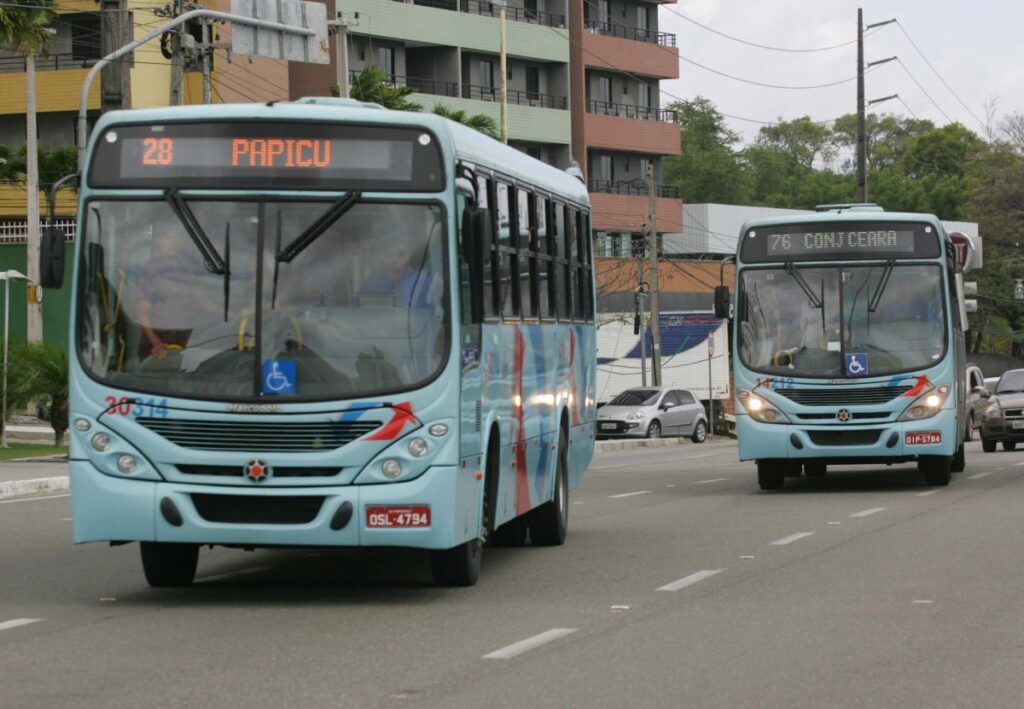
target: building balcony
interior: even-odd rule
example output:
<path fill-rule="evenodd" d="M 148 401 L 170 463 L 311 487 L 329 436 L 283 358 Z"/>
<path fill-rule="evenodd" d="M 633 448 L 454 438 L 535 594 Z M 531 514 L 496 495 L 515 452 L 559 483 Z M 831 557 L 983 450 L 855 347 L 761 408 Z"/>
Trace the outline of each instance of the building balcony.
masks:
<path fill-rule="evenodd" d="M 675 111 L 666 109 L 645 107 L 633 105 L 590 100 L 587 105 L 587 112 L 632 119 L 669 122 L 673 123 L 677 122 L 677 116 Z"/>
<path fill-rule="evenodd" d="M 616 151 L 634 152 L 650 155 L 681 155 L 680 127 L 676 124 L 655 120 L 643 120 L 588 112 L 584 117 L 584 142 L 587 147 Z"/>
<path fill-rule="evenodd" d="M 671 45 L 663 44 L 638 37 L 625 38 L 604 34 L 597 30 L 589 30 L 584 33 L 583 43 L 584 64 L 589 68 L 598 68 L 616 72 L 625 72 L 653 78 L 672 79 L 679 77 L 679 67 L 678 50 L 674 45 L 674 36 Z M 659 36 L 664 33 L 647 33 Z M 640 30 L 629 30 L 634 33 Z"/>
<path fill-rule="evenodd" d="M 509 105 L 530 106 L 561 110 L 568 110 L 568 98 L 564 96 L 558 96 L 518 90 L 507 90 L 507 100 Z M 500 89 L 492 87 L 464 84 L 462 88 L 462 98 L 496 102 L 500 102 L 501 98 Z"/>
<path fill-rule="evenodd" d="M 588 179 L 588 192 L 596 193 L 646 197 L 648 193 L 648 186 L 645 180 L 620 181 L 597 179 Z M 681 193 L 679 185 L 673 185 L 655 184 L 655 196 L 660 198 L 679 199 Z"/>
<path fill-rule="evenodd" d="M 593 230 L 599 231 L 639 233 L 643 224 L 647 222 L 648 199 L 646 195 L 642 196 L 603 193 L 591 191 L 590 196 L 591 201 Z M 677 199 L 658 197 L 655 202 L 657 221 L 657 232 L 662 233 L 678 233 L 682 228 L 682 202 Z"/>
<path fill-rule="evenodd" d="M 598 21 L 588 20 L 585 23 L 585 32 L 635 41 L 647 42 L 667 47 L 676 47 L 676 36 L 672 34 L 654 30 L 638 28 Z"/>
<path fill-rule="evenodd" d="M 500 14 L 500 7 L 497 3 L 475 0 L 393 0 L 401 3 L 429 7 L 451 11 L 462 12 L 498 18 Z M 506 6 L 506 20 L 555 27 L 566 27 L 566 15 L 521 8 L 510 6 Z"/>
<path fill-rule="evenodd" d="M 53 54 L 46 56 L 37 56 L 35 60 L 35 71 L 48 71 L 89 68 L 98 62 L 100 58 L 83 58 L 70 53 L 63 54 Z M 24 56 L 0 57 L 0 73 L 24 73 L 26 69 L 26 60 Z"/>
<path fill-rule="evenodd" d="M 418 93 L 440 96 L 460 97 L 459 83 L 425 78 L 392 75 L 387 78 L 387 83 L 394 87 L 411 87 Z M 350 82 L 354 82 L 360 73 L 354 70 L 350 72 Z"/>
<path fill-rule="evenodd" d="M 62 63 L 59 71 L 40 71 L 36 76 L 36 103 L 38 113 L 78 111 L 79 107 L 79 99 L 82 86 L 89 70 L 84 68 L 65 68 Z M 24 114 L 26 110 L 26 76 L 23 70 L 18 72 L 0 73 L 0 114 Z M 87 108 L 91 110 L 101 108 L 101 81 L 95 80 L 90 87 Z"/>

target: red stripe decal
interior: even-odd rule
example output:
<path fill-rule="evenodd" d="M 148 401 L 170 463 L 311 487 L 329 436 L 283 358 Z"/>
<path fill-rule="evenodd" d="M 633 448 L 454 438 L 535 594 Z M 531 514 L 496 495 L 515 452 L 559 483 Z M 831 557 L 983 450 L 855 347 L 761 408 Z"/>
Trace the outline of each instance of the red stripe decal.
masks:
<path fill-rule="evenodd" d="M 404 402 L 393 406 L 394 415 L 391 421 L 381 429 L 368 438 L 366 440 L 393 440 L 397 438 L 404 428 L 406 423 L 417 423 L 412 407 L 411 402 Z"/>

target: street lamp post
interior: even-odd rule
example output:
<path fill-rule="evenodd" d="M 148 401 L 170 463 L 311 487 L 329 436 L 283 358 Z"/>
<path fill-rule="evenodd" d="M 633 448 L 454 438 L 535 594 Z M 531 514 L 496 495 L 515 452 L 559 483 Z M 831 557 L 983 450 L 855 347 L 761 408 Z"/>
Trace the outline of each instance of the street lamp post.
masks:
<path fill-rule="evenodd" d="M 2 386 L 2 411 L 0 411 L 0 422 L 2 426 L 0 430 L 0 448 L 7 448 L 7 424 L 6 420 L 7 406 L 7 391 L 9 338 L 10 280 L 29 281 L 28 277 L 14 269 L 0 272 L 0 277 L 4 282 L 4 313 L 3 336 L 3 363 Z"/>

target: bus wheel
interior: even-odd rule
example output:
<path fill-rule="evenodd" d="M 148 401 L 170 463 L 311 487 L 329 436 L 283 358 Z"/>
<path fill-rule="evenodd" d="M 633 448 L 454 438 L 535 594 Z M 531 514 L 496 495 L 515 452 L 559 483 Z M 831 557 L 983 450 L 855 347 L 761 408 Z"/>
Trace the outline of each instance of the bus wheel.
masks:
<path fill-rule="evenodd" d="M 965 447 L 962 443 L 958 448 L 952 459 L 950 466 L 950 471 L 953 473 L 960 473 L 964 471 L 966 466 L 965 453 Z"/>
<path fill-rule="evenodd" d="M 450 549 L 434 550 L 430 552 L 431 564 L 435 584 L 440 586 L 455 587 L 473 586 L 477 582 L 481 566 L 482 548 L 482 543 L 480 539 L 474 539 Z"/>
<path fill-rule="evenodd" d="M 827 470 L 827 465 L 824 463 L 808 463 L 803 466 L 805 475 L 808 477 L 820 477 L 825 475 Z"/>
<path fill-rule="evenodd" d="M 983 433 L 980 436 L 983 451 L 988 453 L 995 452 L 997 442 L 986 438 Z"/>
<path fill-rule="evenodd" d="M 947 486 L 951 479 L 951 466 L 952 458 L 948 456 L 920 456 L 918 460 L 918 469 L 923 474 L 926 485 L 937 486 Z"/>
<path fill-rule="evenodd" d="M 491 533 L 488 538 L 489 545 L 501 547 L 514 547 L 523 546 L 526 540 L 528 528 L 525 516 L 521 516 L 513 519 L 498 528 Z"/>
<path fill-rule="evenodd" d="M 177 587 L 188 586 L 193 582 L 197 567 L 199 548 L 197 544 L 141 542 L 140 547 L 144 574 L 151 587 Z"/>
<path fill-rule="evenodd" d="M 538 546 L 558 546 L 564 543 L 567 534 L 568 520 L 568 472 L 567 458 L 568 454 L 567 433 L 563 428 L 560 436 L 556 467 L 555 494 L 554 499 L 527 513 L 531 542 Z"/>
<path fill-rule="evenodd" d="M 1016 441 L 1003 441 L 1002 446 L 1005 451 L 1014 451 L 1016 447 Z"/>
<path fill-rule="evenodd" d="M 783 489 L 785 478 L 785 469 L 782 464 L 772 461 L 757 461 L 757 466 L 758 482 L 761 490 L 768 490 Z"/>

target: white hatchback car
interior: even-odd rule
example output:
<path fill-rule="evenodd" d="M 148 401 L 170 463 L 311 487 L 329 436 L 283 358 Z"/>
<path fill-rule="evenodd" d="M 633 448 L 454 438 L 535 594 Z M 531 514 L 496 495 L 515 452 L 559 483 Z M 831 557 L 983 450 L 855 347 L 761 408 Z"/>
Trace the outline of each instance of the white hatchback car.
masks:
<path fill-rule="evenodd" d="M 704 406 L 689 391 L 659 387 L 651 387 L 626 390 L 597 410 L 597 439 L 674 436 L 688 436 L 696 443 L 701 443 L 706 439 L 708 424 Z"/>

